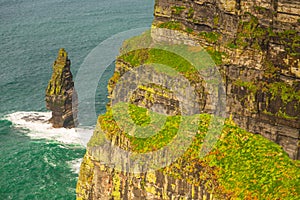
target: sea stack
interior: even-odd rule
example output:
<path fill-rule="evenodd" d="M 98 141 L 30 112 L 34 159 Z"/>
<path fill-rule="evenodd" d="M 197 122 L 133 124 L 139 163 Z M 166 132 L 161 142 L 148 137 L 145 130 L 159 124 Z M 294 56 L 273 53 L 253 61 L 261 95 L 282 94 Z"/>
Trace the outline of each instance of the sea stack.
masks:
<path fill-rule="evenodd" d="M 71 62 L 68 58 L 68 55 L 65 49 L 61 48 L 58 53 L 58 56 L 53 65 L 53 71 L 52 76 L 48 84 L 46 91 L 46 105 L 47 109 L 52 111 L 52 118 L 49 120 L 52 124 L 54 128 L 62 128 L 60 127 L 69 128 L 74 128 L 76 124 L 76 109 L 72 108 L 75 104 L 74 103 L 77 99 L 76 93 L 74 89 L 74 83 L 72 79 L 72 74 L 70 68 Z"/>

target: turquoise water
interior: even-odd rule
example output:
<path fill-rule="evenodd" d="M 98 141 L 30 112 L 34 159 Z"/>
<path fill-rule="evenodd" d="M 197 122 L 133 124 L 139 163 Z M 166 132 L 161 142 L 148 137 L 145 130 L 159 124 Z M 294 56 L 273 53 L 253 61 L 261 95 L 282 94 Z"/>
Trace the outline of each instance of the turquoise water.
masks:
<path fill-rule="evenodd" d="M 73 0 L 0 0 L 0 109 L 0 200 L 13 199 L 75 199 L 75 190 L 79 160 L 84 154 L 85 148 L 68 138 L 71 142 L 64 143 L 59 140 L 48 138 L 46 130 L 43 137 L 40 128 L 37 135 L 36 130 L 16 125 L 9 121 L 6 116 L 21 111 L 37 111 L 41 113 L 45 112 L 44 93 L 52 72 L 52 64 L 55 59 L 59 48 L 63 47 L 68 51 L 72 64 L 71 68 L 74 76 L 84 59 L 92 49 L 105 39 L 117 33 L 135 28 L 150 26 L 153 19 L 153 0 L 111 0 L 107 1 L 101 0 L 89 0 L 83 1 Z M 99 114 L 105 110 L 105 90 L 99 89 L 96 102 Z M 98 84 L 104 88 L 107 80 L 113 70 L 112 66 Z M 34 126 L 39 126 L 32 122 Z"/>

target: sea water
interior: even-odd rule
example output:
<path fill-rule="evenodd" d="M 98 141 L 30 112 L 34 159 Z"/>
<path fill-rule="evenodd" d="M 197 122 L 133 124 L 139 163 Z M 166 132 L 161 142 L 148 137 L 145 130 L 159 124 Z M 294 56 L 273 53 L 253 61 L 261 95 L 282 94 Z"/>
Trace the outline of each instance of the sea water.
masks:
<path fill-rule="evenodd" d="M 55 59 L 60 48 L 66 48 L 72 63 L 71 67 L 74 77 L 81 64 L 92 49 L 106 39 L 119 32 L 142 27 L 150 27 L 153 17 L 153 8 L 154 0 L 84 0 L 0 0 L 0 146 L 0 200 L 15 199 L 75 199 L 75 191 L 80 163 L 85 151 L 85 146 L 93 130 L 92 126 L 80 130 L 68 129 L 54 129 L 46 122 L 52 115 L 46 111 L 44 97 L 46 88 L 52 72 L 52 64 Z M 114 71 L 113 64 L 100 79 L 96 97 L 97 114 L 103 113 L 105 109 L 107 91 L 106 87 L 107 81 Z"/>

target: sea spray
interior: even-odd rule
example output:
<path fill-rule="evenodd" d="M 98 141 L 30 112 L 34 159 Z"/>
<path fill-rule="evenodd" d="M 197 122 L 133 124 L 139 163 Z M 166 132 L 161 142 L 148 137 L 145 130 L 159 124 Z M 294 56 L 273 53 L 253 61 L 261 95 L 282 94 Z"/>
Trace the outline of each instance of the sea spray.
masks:
<path fill-rule="evenodd" d="M 29 131 L 25 131 L 26 135 L 33 139 L 41 139 L 54 140 L 66 144 L 74 144 L 81 145 L 85 147 L 93 132 L 93 127 L 87 127 L 78 129 L 72 128 L 73 129 L 61 128 L 53 128 L 51 124 L 47 121 L 51 118 L 51 112 L 16 112 L 6 116 L 5 119 L 11 121 L 16 128 L 28 130 Z"/>

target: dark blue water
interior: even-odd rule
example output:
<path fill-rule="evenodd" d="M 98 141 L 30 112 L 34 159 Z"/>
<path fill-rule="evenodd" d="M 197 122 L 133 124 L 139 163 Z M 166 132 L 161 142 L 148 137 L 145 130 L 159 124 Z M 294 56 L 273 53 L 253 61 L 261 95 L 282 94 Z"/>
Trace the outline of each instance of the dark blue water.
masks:
<path fill-rule="evenodd" d="M 56 140 L 32 138 L 27 135 L 34 135 L 30 129 L 24 127 L 16 126 L 6 119 L 6 115 L 20 111 L 45 111 L 44 92 L 52 72 L 52 64 L 56 57 L 58 50 L 63 47 L 68 51 L 72 64 L 71 68 L 74 76 L 84 59 L 93 48 L 97 46 L 100 42 L 113 35 L 123 31 L 141 27 L 150 27 L 153 17 L 153 0 L 111 0 L 107 1 L 101 0 L 88 0 L 84 1 L 74 0 L 0 0 L 0 127 L 0 199 L 75 199 L 75 190 L 77 175 L 72 168 L 72 163 L 83 156 L 85 151 L 84 147 L 74 144 L 65 144 Z M 97 96 L 97 108 L 101 113 L 105 108 L 105 91 L 99 88 Z M 98 85 L 104 85 L 113 70 L 112 66 Z"/>

